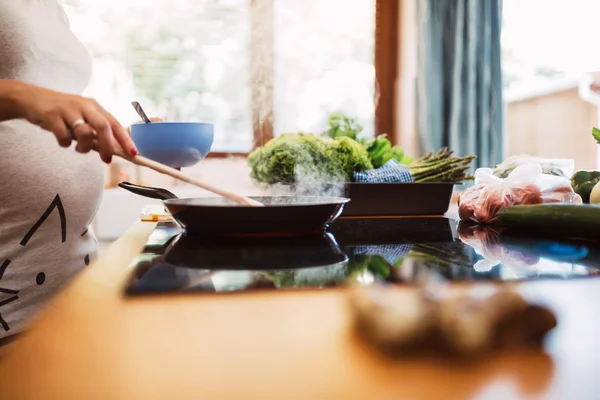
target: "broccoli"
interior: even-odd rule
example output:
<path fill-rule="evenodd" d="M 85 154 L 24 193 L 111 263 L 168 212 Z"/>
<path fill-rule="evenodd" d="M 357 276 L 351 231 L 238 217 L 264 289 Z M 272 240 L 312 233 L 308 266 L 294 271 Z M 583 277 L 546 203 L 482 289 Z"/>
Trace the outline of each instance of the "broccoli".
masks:
<path fill-rule="evenodd" d="M 334 286 L 344 283 L 349 276 L 351 271 L 348 267 L 347 262 L 342 262 L 330 265 L 317 267 L 317 266 L 305 268 L 289 270 L 277 270 L 265 271 L 264 275 L 273 282 L 277 288 L 308 288 Z"/>
<path fill-rule="evenodd" d="M 341 171 L 344 177 L 344 181 L 348 182 L 352 180 L 354 172 L 367 170 L 373 168 L 369 155 L 364 146 L 348 137 L 340 137 L 335 139 L 331 151 L 333 155 L 329 161 L 334 171 Z"/>
<path fill-rule="evenodd" d="M 290 133 L 283 134 L 271 140 L 262 147 L 255 150 L 248 155 L 248 163 L 251 168 L 251 177 L 257 182 L 269 185 L 278 183 L 291 184 L 303 181 L 321 182 L 325 183 L 342 181 L 346 182 L 351 181 L 355 171 L 361 171 L 373 168 L 366 150 L 362 145 L 347 137 L 332 139 L 301 132 L 296 134 Z"/>

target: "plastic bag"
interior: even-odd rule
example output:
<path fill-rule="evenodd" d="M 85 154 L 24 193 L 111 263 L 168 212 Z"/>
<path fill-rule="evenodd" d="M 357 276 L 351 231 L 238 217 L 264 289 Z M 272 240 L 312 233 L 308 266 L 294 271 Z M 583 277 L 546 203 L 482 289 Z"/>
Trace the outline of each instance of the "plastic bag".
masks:
<path fill-rule="evenodd" d="M 522 165 L 529 164 L 536 164 L 541 167 L 543 174 L 569 178 L 573 175 L 575 167 L 575 163 L 573 159 L 551 159 L 524 155 L 508 157 L 505 161 L 498 165 L 493 170 L 493 175 L 502 178 L 507 178 L 510 173 L 516 168 Z"/>
<path fill-rule="evenodd" d="M 567 177 L 544 174 L 540 165 L 535 162 L 518 166 L 504 179 L 495 176 L 491 168 L 481 168 L 475 171 L 475 185 L 462 192 L 458 199 L 459 215 L 460 219 L 465 221 L 469 220 L 481 223 L 491 223 L 495 221 L 499 212 L 503 209 L 515 205 L 528 205 L 557 202 L 562 203 L 582 203 L 581 197 L 573 191 L 570 181 Z"/>
<path fill-rule="evenodd" d="M 573 267 L 572 263 L 578 263 L 589 255 L 589 249 L 583 245 L 579 245 L 532 239 L 513 239 L 504 235 L 501 227 L 478 225 L 460 222 L 457 231 L 460 241 L 473 248 L 482 258 L 474 264 L 473 269 L 477 272 L 482 273 L 489 272 L 500 264 L 515 278 L 530 278 L 545 274 L 555 274 L 559 276 L 573 276 L 581 274 L 586 275 L 590 273 L 588 269 L 582 266 Z"/>
<path fill-rule="evenodd" d="M 498 231 L 491 227 L 485 226 L 470 226 L 460 222 L 458 229 L 458 235 L 460 240 L 467 245 L 473 248 L 477 254 L 481 255 L 482 259 L 477 261 L 473 267 L 476 272 L 489 272 L 496 266 L 502 264 L 506 266 L 512 266 L 516 265 L 527 268 L 535 265 L 540 261 L 540 257 L 535 254 L 529 254 L 525 252 L 511 251 L 500 244 Z"/>

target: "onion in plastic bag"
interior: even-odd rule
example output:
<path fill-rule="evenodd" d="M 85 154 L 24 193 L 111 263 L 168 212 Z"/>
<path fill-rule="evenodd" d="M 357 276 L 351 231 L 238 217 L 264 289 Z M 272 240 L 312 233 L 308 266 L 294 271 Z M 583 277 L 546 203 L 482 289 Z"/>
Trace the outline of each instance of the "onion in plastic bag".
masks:
<path fill-rule="evenodd" d="M 573 175 L 575 167 L 575 163 L 573 159 L 551 159 L 524 155 L 516 156 L 510 157 L 493 169 L 493 175 L 494 175 L 500 178 L 507 178 L 514 169 L 522 165 L 529 164 L 538 164 L 542 170 L 542 173 L 546 175 L 551 175 L 569 178 Z"/>
<path fill-rule="evenodd" d="M 539 163 L 533 163 L 519 165 L 504 179 L 495 176 L 491 168 L 479 168 L 475 173 L 475 185 L 461 193 L 458 202 L 460 219 L 474 221 L 480 223 L 493 223 L 497 218 L 498 213 L 503 209 L 515 205 L 528 205 L 554 202 L 573 203 L 582 203 L 581 197 L 575 193 L 571 187 L 569 178 L 544 174 Z"/>

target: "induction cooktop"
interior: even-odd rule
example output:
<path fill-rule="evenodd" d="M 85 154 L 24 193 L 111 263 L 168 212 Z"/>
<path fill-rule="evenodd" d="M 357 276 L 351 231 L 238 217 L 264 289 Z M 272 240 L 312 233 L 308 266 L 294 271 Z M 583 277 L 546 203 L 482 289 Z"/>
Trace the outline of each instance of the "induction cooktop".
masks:
<path fill-rule="evenodd" d="M 510 281 L 540 279 L 566 279 L 600 276 L 600 245 L 596 243 L 583 243 L 566 240 L 524 237 L 492 227 L 460 224 L 453 219 L 433 217 L 429 218 L 353 218 L 337 220 L 323 235 L 291 238 L 222 238 L 203 236 L 188 236 L 176 225 L 169 222 L 159 223 L 150 236 L 143 250 L 134 261 L 131 274 L 125 288 L 126 295 L 131 296 L 172 293 L 218 294 L 262 290 L 285 290 L 316 289 L 354 284 L 367 285 L 378 283 L 401 285 L 414 283 L 424 279 L 435 278 L 448 281 Z"/>

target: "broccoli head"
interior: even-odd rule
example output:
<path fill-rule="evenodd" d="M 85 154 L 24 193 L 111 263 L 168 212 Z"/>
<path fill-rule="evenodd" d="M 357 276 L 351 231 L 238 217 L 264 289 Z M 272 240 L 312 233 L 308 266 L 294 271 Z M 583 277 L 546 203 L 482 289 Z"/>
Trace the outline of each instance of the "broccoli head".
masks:
<path fill-rule="evenodd" d="M 352 180 L 354 172 L 368 170 L 373 168 L 369 155 L 364 146 L 358 142 L 348 137 L 338 137 L 334 142 L 330 150 L 332 154 L 331 161 L 333 169 L 340 171 L 343 175 L 345 181 L 348 182 Z"/>
<path fill-rule="evenodd" d="M 285 133 L 271 140 L 262 147 L 255 150 L 248 155 L 248 163 L 251 168 L 251 177 L 258 182 L 268 185 L 278 183 L 290 184 L 301 182 L 329 182 L 350 181 L 354 172 L 372 168 L 366 149 L 361 145 L 349 138 L 345 137 L 334 139 L 325 138 L 306 133 Z"/>

